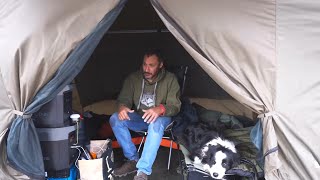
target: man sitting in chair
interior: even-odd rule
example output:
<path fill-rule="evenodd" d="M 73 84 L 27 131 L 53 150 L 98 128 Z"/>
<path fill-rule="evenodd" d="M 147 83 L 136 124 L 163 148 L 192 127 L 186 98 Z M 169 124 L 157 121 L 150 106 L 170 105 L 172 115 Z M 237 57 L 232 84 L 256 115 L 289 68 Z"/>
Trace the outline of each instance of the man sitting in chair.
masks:
<path fill-rule="evenodd" d="M 119 144 L 122 147 L 124 155 L 128 160 L 119 168 L 115 169 L 113 174 L 116 176 L 123 176 L 137 171 L 137 175 L 133 179 L 147 179 L 152 171 L 152 166 L 155 160 L 165 129 L 171 122 L 171 117 L 177 114 L 180 110 L 181 103 L 179 98 L 180 96 L 180 88 L 176 76 L 164 69 L 163 58 L 158 50 L 149 50 L 144 55 L 142 69 L 128 76 L 125 81 L 119 96 L 117 100 L 118 104 L 118 112 L 115 112 L 110 118 L 110 124 Z M 131 139 L 129 129 L 135 131 L 147 130 L 147 136 L 143 150 L 140 159 L 136 148 Z"/>

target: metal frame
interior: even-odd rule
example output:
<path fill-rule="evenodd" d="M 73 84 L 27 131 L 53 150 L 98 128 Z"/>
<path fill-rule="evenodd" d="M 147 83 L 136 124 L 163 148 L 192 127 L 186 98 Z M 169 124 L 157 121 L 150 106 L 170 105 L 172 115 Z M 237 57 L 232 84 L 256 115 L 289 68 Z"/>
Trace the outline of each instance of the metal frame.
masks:
<path fill-rule="evenodd" d="M 165 132 L 169 132 L 171 137 L 165 136 L 162 137 L 162 139 L 166 139 L 170 140 L 170 147 L 168 161 L 167 168 L 169 171 L 171 162 L 172 149 L 173 143 L 172 133 L 172 129 L 171 129 L 174 122 L 172 122 L 166 127 Z M 143 134 L 143 135 L 142 139 L 140 143 L 137 151 L 140 152 L 140 150 L 145 139 L 147 135 L 147 131 L 135 131 L 135 132 Z M 178 147 L 179 149 L 179 146 Z"/>

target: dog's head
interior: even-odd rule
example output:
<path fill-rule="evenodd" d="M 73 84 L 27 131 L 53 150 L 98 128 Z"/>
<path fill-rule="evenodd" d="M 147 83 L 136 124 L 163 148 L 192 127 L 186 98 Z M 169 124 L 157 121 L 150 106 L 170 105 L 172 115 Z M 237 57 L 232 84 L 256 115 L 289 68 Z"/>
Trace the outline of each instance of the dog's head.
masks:
<path fill-rule="evenodd" d="M 240 157 L 236 150 L 235 145 L 231 142 L 227 140 L 224 140 L 220 138 L 216 138 L 206 144 L 201 150 L 201 154 L 202 158 L 200 157 L 199 156 L 199 160 L 201 160 L 201 164 L 203 164 L 204 170 L 208 172 L 212 178 L 217 179 L 223 179 L 226 174 L 226 171 L 238 165 L 240 161 Z"/>

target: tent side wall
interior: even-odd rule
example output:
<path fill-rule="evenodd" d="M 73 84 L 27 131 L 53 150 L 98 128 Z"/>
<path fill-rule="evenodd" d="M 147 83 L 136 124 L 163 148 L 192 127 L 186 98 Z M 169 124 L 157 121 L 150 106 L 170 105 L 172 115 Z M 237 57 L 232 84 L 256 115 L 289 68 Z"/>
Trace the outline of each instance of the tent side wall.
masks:
<path fill-rule="evenodd" d="M 316 1 L 307 1 L 301 0 L 289 1 L 281 0 L 277 2 L 277 57 L 278 61 L 277 96 L 276 106 L 278 111 L 281 112 L 281 118 L 276 122 L 277 134 L 279 138 L 279 144 L 282 153 L 281 157 L 284 165 L 290 173 L 292 179 L 319 179 L 320 175 L 320 146 L 319 142 L 320 132 L 320 113 L 319 109 L 320 105 L 320 80 L 319 76 L 320 58 L 319 48 L 320 36 L 320 3 Z"/>

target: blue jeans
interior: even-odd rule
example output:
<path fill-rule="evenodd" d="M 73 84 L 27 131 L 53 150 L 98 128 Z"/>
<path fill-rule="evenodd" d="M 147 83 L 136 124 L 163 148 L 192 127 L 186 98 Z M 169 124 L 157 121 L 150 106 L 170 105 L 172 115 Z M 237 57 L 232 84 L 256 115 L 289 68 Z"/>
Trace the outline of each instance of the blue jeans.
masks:
<path fill-rule="evenodd" d="M 165 116 L 161 116 L 156 119 L 153 123 L 149 124 L 143 121 L 142 116 L 137 113 L 128 113 L 131 120 L 119 120 L 117 111 L 110 118 L 110 124 L 118 142 L 122 148 L 125 157 L 130 160 L 135 160 L 138 162 L 136 166 L 138 170 L 138 172 L 142 172 L 148 175 L 150 175 L 152 171 L 152 166 L 155 160 L 164 132 L 165 128 L 169 125 L 171 121 L 171 117 Z M 129 129 L 135 131 L 147 130 L 148 134 L 145 143 L 140 160 L 136 147 L 131 140 L 131 136 L 129 130 Z"/>

